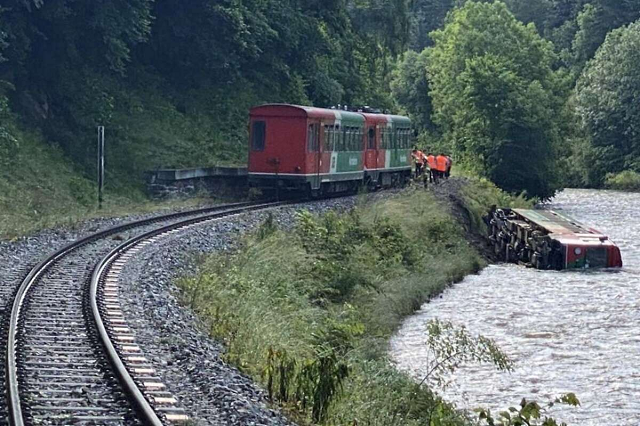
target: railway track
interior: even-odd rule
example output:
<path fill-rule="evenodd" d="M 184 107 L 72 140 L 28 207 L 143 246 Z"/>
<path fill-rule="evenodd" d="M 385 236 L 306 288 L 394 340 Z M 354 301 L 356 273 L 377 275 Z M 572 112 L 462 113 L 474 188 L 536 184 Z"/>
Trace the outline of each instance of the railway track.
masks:
<path fill-rule="evenodd" d="M 120 307 L 118 277 L 125 263 L 145 246 L 164 236 L 202 223 L 251 211 L 279 206 L 285 203 L 239 203 L 143 220 L 115 227 L 74 242 L 48 257 L 30 271 L 16 292 L 8 319 L 8 330 L 6 350 L 6 385 L 8 418 L 11 425 L 17 426 L 37 424 L 55 425 L 85 424 L 98 425 L 164 425 L 185 422 L 188 417 L 175 398 L 170 394 L 136 342 L 133 330 L 128 327 L 126 317 Z"/>

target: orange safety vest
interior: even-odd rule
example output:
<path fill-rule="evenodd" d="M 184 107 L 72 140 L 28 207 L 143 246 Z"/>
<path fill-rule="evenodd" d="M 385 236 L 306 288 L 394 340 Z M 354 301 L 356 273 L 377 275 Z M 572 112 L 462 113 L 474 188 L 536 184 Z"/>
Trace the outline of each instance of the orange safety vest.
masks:
<path fill-rule="evenodd" d="M 436 170 L 437 166 L 436 160 L 435 156 L 431 155 L 430 155 L 428 156 L 427 157 L 427 162 L 431 170 Z"/>
<path fill-rule="evenodd" d="M 417 151 L 415 154 L 413 153 L 412 152 L 412 156 L 417 164 L 423 164 L 424 160 L 423 161 L 424 155 L 421 151 Z"/>
<path fill-rule="evenodd" d="M 447 160 L 445 156 L 440 155 L 436 157 L 436 170 L 442 172 L 446 172 L 447 166 Z"/>

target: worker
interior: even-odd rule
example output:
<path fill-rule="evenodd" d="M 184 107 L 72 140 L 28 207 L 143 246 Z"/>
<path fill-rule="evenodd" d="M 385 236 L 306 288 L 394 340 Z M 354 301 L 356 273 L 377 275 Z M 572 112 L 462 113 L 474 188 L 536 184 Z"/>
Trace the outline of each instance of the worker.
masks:
<path fill-rule="evenodd" d="M 415 163 L 415 177 L 416 179 L 421 176 L 424 166 L 424 154 L 416 148 L 414 148 L 411 155 Z"/>
<path fill-rule="evenodd" d="M 436 157 L 436 167 L 437 173 L 439 178 L 444 178 L 445 176 L 447 165 L 447 160 L 445 154 L 441 154 Z"/>
<path fill-rule="evenodd" d="M 430 151 L 427 156 L 427 162 L 429 169 L 429 182 L 432 183 L 437 183 L 437 169 L 436 158 Z"/>
<path fill-rule="evenodd" d="M 426 185 L 429 178 L 430 174 L 429 170 L 427 169 L 428 165 L 428 156 L 423 152 L 421 152 L 422 156 L 423 164 L 423 183 Z"/>
<path fill-rule="evenodd" d="M 452 164 L 452 160 L 450 156 L 446 155 L 448 156 L 445 156 L 447 160 L 446 170 L 445 173 L 445 177 L 448 179 L 450 176 Z"/>

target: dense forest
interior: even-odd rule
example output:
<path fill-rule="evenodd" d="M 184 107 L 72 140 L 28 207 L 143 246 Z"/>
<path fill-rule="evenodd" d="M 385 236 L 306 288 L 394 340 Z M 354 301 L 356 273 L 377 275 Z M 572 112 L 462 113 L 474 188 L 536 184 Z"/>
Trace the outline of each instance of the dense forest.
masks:
<path fill-rule="evenodd" d="M 565 185 L 601 187 L 610 172 L 640 171 L 640 60 L 640 22 L 640 0 L 507 0 L 503 3 L 454 0 L 89 0 L 2 0 L 0 4 L 0 164 L 9 168 L 20 145 L 20 131 L 36 132 L 47 144 L 64 153 L 83 174 L 92 175 L 95 161 L 95 127 L 107 126 L 110 170 L 117 182 L 138 181 L 142 171 L 158 167 L 206 165 L 212 163 L 243 163 L 245 152 L 247 108 L 261 102 L 284 102 L 317 105 L 371 105 L 410 114 L 420 132 L 418 142 L 424 149 L 449 151 L 469 170 L 489 178 L 507 190 L 546 198 Z"/>

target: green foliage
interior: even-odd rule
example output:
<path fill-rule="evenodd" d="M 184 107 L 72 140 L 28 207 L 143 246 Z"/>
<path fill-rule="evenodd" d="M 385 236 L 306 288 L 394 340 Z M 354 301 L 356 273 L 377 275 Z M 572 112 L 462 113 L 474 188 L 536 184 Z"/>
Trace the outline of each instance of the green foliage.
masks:
<path fill-rule="evenodd" d="M 555 58 L 551 44 L 540 38 L 533 26 L 525 26 L 517 21 L 502 2 L 482 3 L 470 1 L 451 15 L 445 28 L 432 34 L 436 44 L 429 51 L 429 76 L 435 121 L 442 129 L 453 150 L 460 153 L 467 165 L 481 175 L 488 177 L 500 187 L 511 192 L 527 191 L 528 195 L 543 198 L 551 197 L 559 187 L 556 165 L 557 146 L 559 138 L 558 125 L 563 98 L 563 79 L 552 67 Z"/>
<path fill-rule="evenodd" d="M 7 34 L 4 30 L 5 26 L 3 22 L 2 14 L 5 10 L 6 9 L 0 7 L 0 63 L 6 60 L 6 59 L 2 54 L 4 49 L 6 49 L 8 45 L 7 40 L 6 40 L 8 35 Z"/>
<path fill-rule="evenodd" d="M 201 276 L 181 280 L 185 300 L 209 325 L 212 334 L 227 344 L 227 359 L 263 383 L 270 397 L 299 416 L 318 424 L 340 424 L 419 425 L 431 420 L 433 424 L 463 425 L 464 421 L 461 415 L 426 388 L 418 386 L 391 366 L 386 359 L 387 340 L 405 317 L 446 286 L 480 267 L 481 261 L 462 238 L 461 229 L 427 191 L 417 191 L 359 208 L 347 214 L 330 213 L 317 217 L 307 213 L 300 213 L 295 229 L 287 233 L 275 230 L 269 220 L 244 241 L 242 248 L 234 254 L 213 256 L 204 263 Z"/>
<path fill-rule="evenodd" d="M 455 6 L 460 6 L 464 4 L 464 0 L 415 0 L 412 5 L 411 11 L 412 19 L 411 21 L 410 46 L 414 51 L 421 51 L 432 44 L 432 39 L 428 36 L 431 32 L 443 26 L 448 12 Z"/>
<path fill-rule="evenodd" d="M 246 163 L 247 115 L 250 106 L 267 102 L 284 102 L 325 106 L 339 104 L 365 104 L 389 108 L 394 104 L 388 92 L 395 58 L 403 51 L 408 39 L 408 0 L 327 1 L 267 0 L 203 0 L 183 1 L 119 0 L 87 3 L 70 0 L 31 1 L 7 0 L 0 9 L 0 80 L 10 82 L 17 89 L 9 96 L 13 111 L 31 128 L 42 133 L 49 144 L 59 146 L 84 175 L 93 175 L 95 166 L 95 127 L 102 124 L 107 128 L 108 185 L 124 195 L 141 186 L 142 171 L 159 167 L 186 167 Z"/>
<path fill-rule="evenodd" d="M 608 173 L 618 173 L 626 169 L 638 171 L 640 167 L 640 134 L 637 130 L 640 125 L 640 76 L 637 65 L 640 60 L 640 21 L 629 26 L 618 29 L 610 33 L 593 60 L 588 63 L 578 82 L 576 89 L 577 108 L 583 127 L 593 146 L 590 153 L 591 165 L 594 169 L 595 185 L 601 185 Z"/>
<path fill-rule="evenodd" d="M 431 120 L 432 109 L 431 100 L 429 93 L 429 82 L 427 78 L 428 59 L 427 50 L 419 54 L 413 51 L 409 51 L 404 54 L 394 74 L 394 79 L 391 85 L 394 97 L 398 103 L 406 109 L 415 125 L 424 129 L 429 129 L 433 127 Z"/>
<path fill-rule="evenodd" d="M 605 187 L 609 189 L 627 191 L 640 191 L 640 173 L 631 170 L 627 170 L 617 174 L 607 174 L 605 182 Z"/>
<path fill-rule="evenodd" d="M 506 5 L 516 18 L 526 24 L 530 23 L 534 23 L 538 32 L 542 35 L 545 29 L 549 16 L 552 12 L 553 4 L 553 0 L 505 0 Z"/>
<path fill-rule="evenodd" d="M 7 98 L 0 93 L 0 167 L 7 168 L 15 162 L 15 156 L 20 143 L 14 135 L 12 129 L 8 124 L 11 119 L 11 116 Z"/>
<path fill-rule="evenodd" d="M 555 419 L 549 417 L 541 418 L 546 410 L 534 401 L 527 401 L 524 397 L 520 403 L 519 408 L 511 407 L 506 411 L 500 412 L 497 418 L 492 415 L 490 410 L 480 409 L 476 410 L 480 421 L 489 426 L 567 426 L 565 422 L 558 424 Z M 563 404 L 575 407 L 581 405 L 575 394 L 570 393 L 561 396 L 548 405 L 551 407 L 557 404 Z"/>
<path fill-rule="evenodd" d="M 503 353 L 494 341 L 483 336 L 473 336 L 463 327 L 457 327 L 449 322 L 443 322 L 436 319 L 427 322 L 427 345 L 430 353 L 429 362 L 426 366 L 427 372 L 422 382 L 432 383 L 441 388 L 446 385 L 446 375 L 456 370 L 461 364 L 472 362 L 494 364 L 499 371 L 513 371 L 513 363 L 504 352 Z"/>
<path fill-rule="evenodd" d="M 613 2 L 605 0 L 598 0 L 585 4 L 576 19 L 578 29 L 573 42 L 573 48 L 575 60 L 580 67 L 592 58 L 597 50 L 605 40 L 605 38 L 610 31 L 634 21 L 640 17 L 640 1 L 636 0 L 617 1 Z"/>

